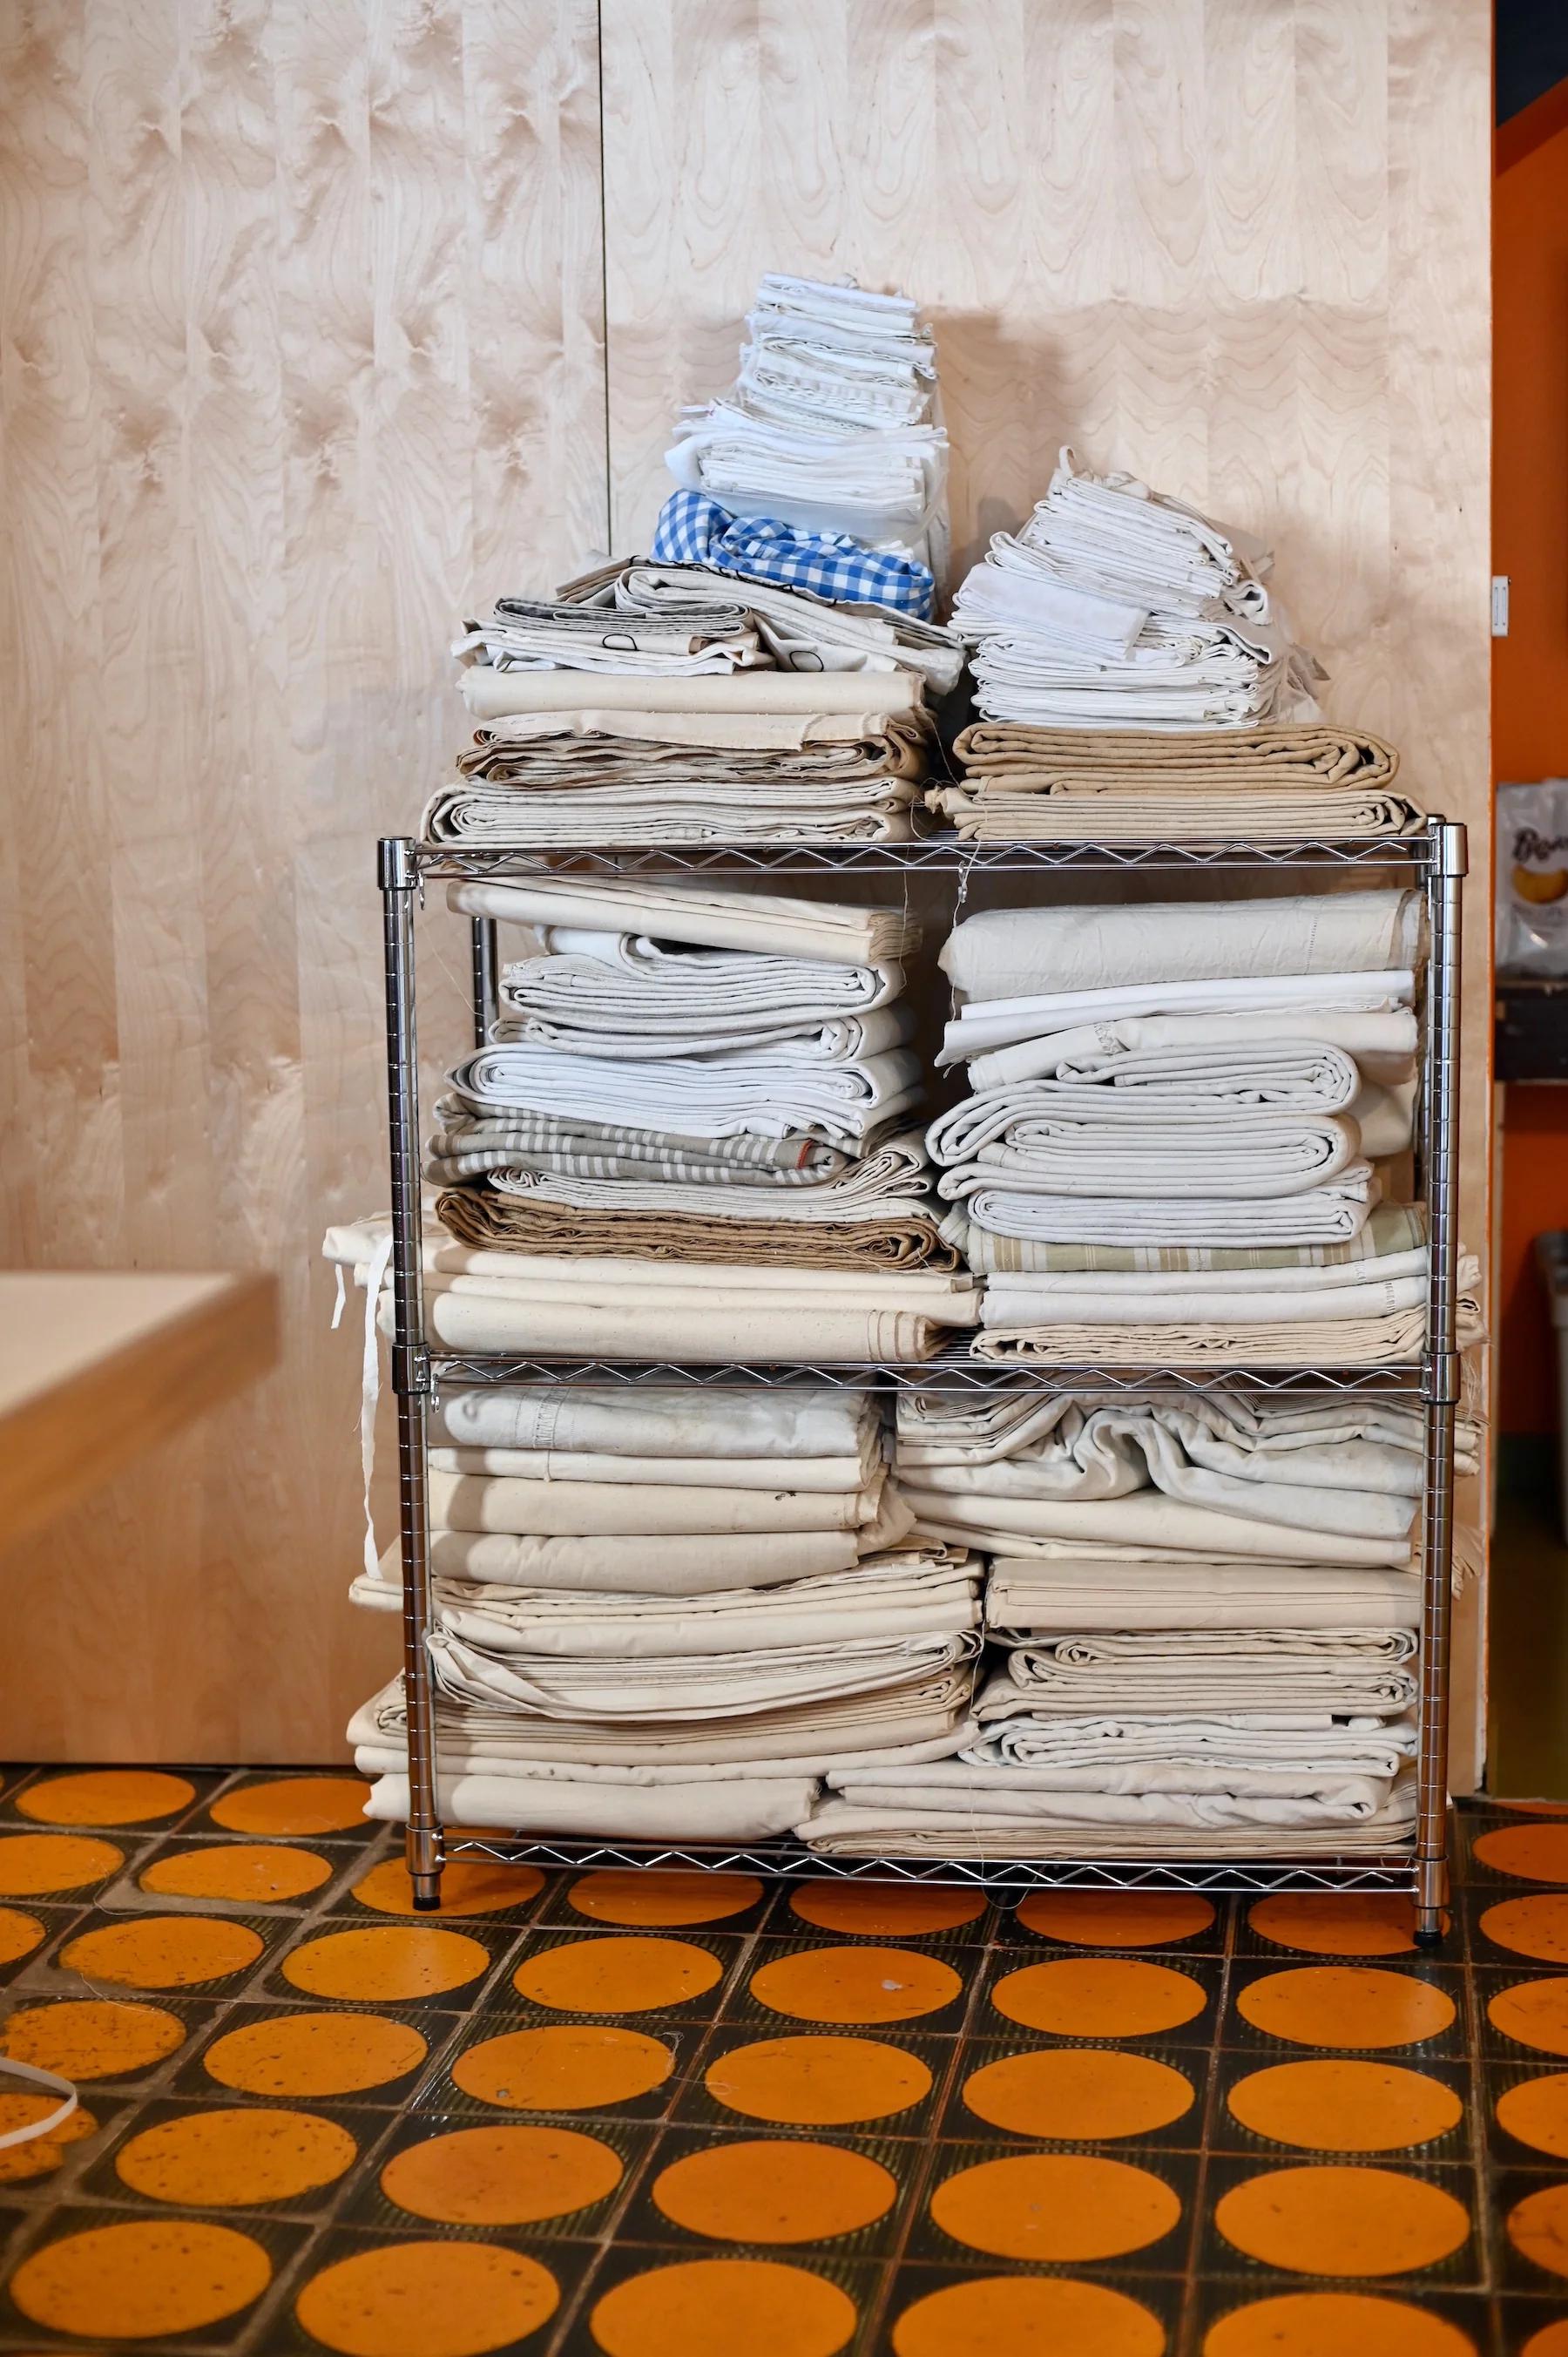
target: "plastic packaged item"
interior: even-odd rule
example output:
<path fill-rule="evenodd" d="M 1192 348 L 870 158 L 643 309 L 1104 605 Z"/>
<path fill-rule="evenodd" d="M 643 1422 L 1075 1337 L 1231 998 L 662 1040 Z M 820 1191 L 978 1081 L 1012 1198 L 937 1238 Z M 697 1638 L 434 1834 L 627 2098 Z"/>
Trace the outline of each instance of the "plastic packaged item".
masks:
<path fill-rule="evenodd" d="M 1568 975 L 1568 779 L 1552 778 L 1534 783 L 1504 783 L 1497 789 L 1497 960 L 1503 973 L 1547 976 Z"/>

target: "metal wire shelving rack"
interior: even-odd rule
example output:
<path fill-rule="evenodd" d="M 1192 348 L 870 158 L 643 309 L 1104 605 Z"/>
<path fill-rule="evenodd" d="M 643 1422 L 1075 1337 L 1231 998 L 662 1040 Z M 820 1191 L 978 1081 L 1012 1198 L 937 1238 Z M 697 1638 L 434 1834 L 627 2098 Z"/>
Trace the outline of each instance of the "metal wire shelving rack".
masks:
<path fill-rule="evenodd" d="M 461 1854 L 542 1866 L 711 1867 L 757 1874 L 978 1885 L 1007 1900 L 1038 1888 L 1262 1893 L 1294 1889 L 1381 1891 L 1411 1895 L 1422 1945 L 1440 1940 L 1447 1898 L 1447 1749 L 1455 1420 L 1461 1384 L 1456 1344 L 1458 1034 L 1464 826 L 1434 817 L 1418 835 L 1273 843 L 1238 840 L 985 844 L 937 835 L 897 845 L 769 844 L 500 851 L 385 836 L 378 848 L 385 955 L 393 1319 L 390 1362 L 398 1418 L 400 1527 L 410 1803 L 406 1854 L 417 1909 L 435 1910 L 444 1862 Z M 961 906 L 973 878 L 1140 873 L 1196 876 L 1218 872 L 1398 875 L 1423 890 L 1429 918 L 1417 1177 L 1429 1214 L 1430 1265 L 1426 1344 L 1420 1360 L 1401 1366 L 1132 1369 L 985 1363 L 953 1347 L 921 1363 L 668 1364 L 602 1359 L 456 1354 L 432 1346 L 425 1329 L 423 1286 L 414 912 L 427 881 L 626 877 L 839 879 L 923 876 L 947 883 Z M 1425 1425 L 1416 1831 L 1412 1844 L 1383 1853 L 1300 1858 L 1119 1859 L 1102 1855 L 1031 1859 L 824 1858 L 790 1841 L 719 1846 L 447 1834 L 440 1819 L 435 1700 L 426 1644 L 430 1611 L 427 1425 L 439 1385 L 452 1381 L 765 1386 L 811 1383 L 895 1392 L 938 1387 L 978 1394 L 1022 1388 L 1189 1393 L 1240 1387 L 1272 1394 L 1402 1396 L 1421 1405 Z M 483 1045 L 498 1006 L 496 922 L 470 920 L 475 1039 Z"/>

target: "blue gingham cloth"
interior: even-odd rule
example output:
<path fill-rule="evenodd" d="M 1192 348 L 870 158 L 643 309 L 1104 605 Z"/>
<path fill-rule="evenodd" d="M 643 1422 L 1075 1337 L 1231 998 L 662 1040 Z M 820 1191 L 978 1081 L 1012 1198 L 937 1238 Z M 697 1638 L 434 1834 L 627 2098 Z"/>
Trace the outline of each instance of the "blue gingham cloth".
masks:
<path fill-rule="evenodd" d="M 805 592 L 834 603 L 872 603 L 922 620 L 930 618 L 935 586 L 932 571 L 914 561 L 874 551 L 850 535 L 809 534 L 771 518 L 739 519 L 706 494 L 680 489 L 668 499 L 659 518 L 650 554 L 656 563 L 700 565 L 729 574 Z"/>

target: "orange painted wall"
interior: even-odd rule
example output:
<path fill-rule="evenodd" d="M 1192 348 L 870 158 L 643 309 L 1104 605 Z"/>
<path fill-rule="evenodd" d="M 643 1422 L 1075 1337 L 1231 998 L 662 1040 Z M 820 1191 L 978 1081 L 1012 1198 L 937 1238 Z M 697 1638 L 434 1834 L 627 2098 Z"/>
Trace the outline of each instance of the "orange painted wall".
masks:
<path fill-rule="evenodd" d="M 1495 774 L 1502 781 L 1568 774 L 1568 127 L 1498 174 L 1494 204 L 1494 565 L 1511 583 L 1509 634 L 1494 641 L 1493 731 Z M 1533 1266 L 1532 1238 L 1544 1228 L 1568 1227 L 1568 1085 L 1509 1088 L 1503 1116 L 1496 1415 L 1505 1432 L 1547 1431 L 1555 1425 L 1553 1348 L 1544 1300 Z"/>

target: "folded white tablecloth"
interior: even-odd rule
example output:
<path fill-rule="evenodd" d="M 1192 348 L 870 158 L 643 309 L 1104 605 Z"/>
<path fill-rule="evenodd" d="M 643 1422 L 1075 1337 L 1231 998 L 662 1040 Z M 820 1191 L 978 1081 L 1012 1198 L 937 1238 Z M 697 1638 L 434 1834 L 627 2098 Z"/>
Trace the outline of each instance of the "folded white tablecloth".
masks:
<path fill-rule="evenodd" d="M 672 1458 L 863 1458 L 868 1436 L 880 1431 L 881 1416 L 874 1399 L 865 1392 L 804 1384 L 771 1390 L 727 1391 L 720 1394 L 693 1387 L 573 1385 L 442 1387 L 432 1413 L 432 1428 L 456 1446 L 533 1450 L 577 1450 Z"/>
<path fill-rule="evenodd" d="M 899 1483 L 920 1533 L 1023 1559 L 1038 1539 L 1142 1546 L 1165 1553 L 1256 1555 L 1260 1559 L 1402 1567 L 1409 1562 L 1413 1501 L 1369 1498 L 1350 1529 L 1312 1528 L 1262 1518 L 1265 1497 L 1287 1494 L 1289 1484 L 1260 1494 L 1258 1512 L 1188 1501 L 1154 1489 L 1088 1500 L 967 1494 L 920 1487 L 918 1471 L 911 1469 Z M 1345 1493 L 1324 1492 L 1325 1501 Z"/>
<path fill-rule="evenodd" d="M 997 1555 L 991 1564 L 985 1596 L 986 1627 L 999 1643 L 1010 1645 L 1033 1635 L 1103 1631 L 1122 1632 L 1178 1629 L 1222 1631 L 1231 1628 L 1418 1628 L 1422 1606 L 1422 1581 L 1415 1571 L 1262 1561 L 1238 1566 L 1197 1559 L 1109 1566 L 1096 1560 L 1028 1560 Z"/>
<path fill-rule="evenodd" d="M 601 877 L 448 885 L 448 905 L 455 912 L 523 924 L 650 937 L 656 941 L 760 953 L 770 958 L 805 959 L 865 968 L 906 957 L 919 946 L 919 928 L 900 911 L 639 879 Z"/>
<path fill-rule="evenodd" d="M 667 1782 L 651 1788 L 462 1773 L 437 1779 L 438 1807 L 446 1823 L 518 1833 L 524 1836 L 705 1843 L 763 1841 L 784 1834 L 810 1810 L 817 1787 L 814 1779 L 756 1774 L 747 1761 L 726 1781 Z M 364 1813 L 380 1821 L 406 1822 L 411 1809 L 407 1773 L 381 1775 L 371 1787 Z"/>
<path fill-rule="evenodd" d="M 861 713 L 865 705 L 865 681 L 858 673 L 753 669 L 727 674 L 661 679 L 640 675 L 595 674 L 592 698 L 596 708 L 689 713 L 745 713 L 812 716 L 821 713 Z M 584 683 L 579 673 L 472 665 L 463 670 L 457 683 L 469 716 L 482 723 L 522 714 L 571 711 L 584 705 Z M 877 679 L 877 702 L 894 713 L 919 711 L 924 700 L 924 681 L 917 672 L 897 672 Z"/>

